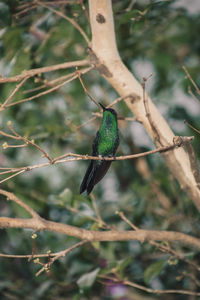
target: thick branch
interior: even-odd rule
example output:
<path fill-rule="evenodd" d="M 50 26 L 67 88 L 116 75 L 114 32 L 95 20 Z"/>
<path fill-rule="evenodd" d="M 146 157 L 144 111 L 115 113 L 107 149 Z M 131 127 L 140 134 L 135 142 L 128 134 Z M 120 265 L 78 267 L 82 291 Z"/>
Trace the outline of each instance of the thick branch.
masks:
<path fill-rule="evenodd" d="M 90 20 L 92 31 L 92 51 L 90 51 L 90 57 L 91 63 L 95 65 L 100 72 L 122 97 L 132 93 L 132 96 L 125 100 L 126 103 L 136 118 L 136 119 L 140 121 L 156 144 L 155 134 L 146 114 L 143 101 L 143 91 L 142 87 L 122 62 L 116 46 L 111 0 L 89 0 L 90 16 Z M 191 198 L 199 211 L 200 209 L 200 192 L 193 174 L 187 153 L 181 147 L 163 155 L 167 164 L 175 178 L 179 181 L 180 186 L 186 191 Z M 167 145 L 173 140 L 174 134 L 156 107 L 152 102 L 150 98 L 146 95 L 148 98 L 149 111 L 153 119 L 156 130 L 159 135 L 159 141 L 161 145 Z"/>
<path fill-rule="evenodd" d="M 147 241 L 175 241 L 179 242 L 184 245 L 198 249 L 200 249 L 200 239 L 191 236 L 183 233 L 178 232 L 147 230 L 140 229 L 136 231 L 117 231 L 113 230 L 107 231 L 92 231 L 60 223 L 45 220 L 41 218 L 39 219 L 34 218 L 26 219 L 14 218 L 0 217 L 0 228 L 27 228 L 37 230 L 46 230 L 61 233 L 66 235 L 75 237 L 83 240 L 92 241 L 120 241 L 137 240 L 142 242 Z"/>

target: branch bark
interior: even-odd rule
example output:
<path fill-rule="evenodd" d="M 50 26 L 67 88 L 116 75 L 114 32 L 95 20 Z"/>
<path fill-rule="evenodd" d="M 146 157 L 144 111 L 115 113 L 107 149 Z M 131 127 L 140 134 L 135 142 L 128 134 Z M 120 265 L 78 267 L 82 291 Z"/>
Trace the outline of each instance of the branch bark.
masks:
<path fill-rule="evenodd" d="M 8 201 L 9 200 L 13 201 L 28 212 L 32 216 L 26 219 L 5 217 L 0 217 L 0 229 L 7 228 L 20 228 L 33 229 L 36 231 L 46 230 L 63 234 L 81 239 L 81 240 L 90 242 L 95 241 L 120 241 L 137 240 L 142 242 L 147 241 L 170 241 L 179 242 L 184 245 L 195 248 L 196 249 L 200 249 L 200 239 L 191 236 L 180 232 L 166 231 L 146 230 L 133 227 L 134 230 L 130 231 L 111 230 L 105 231 L 92 231 L 81 228 L 74 226 L 69 225 L 46 220 L 38 215 L 36 211 L 35 211 L 16 196 L 14 194 L 4 190 L 0 189 L 0 194 L 6 196 Z M 127 222 L 127 220 L 123 215 L 123 219 Z M 117 212 L 122 218 L 122 212 L 121 214 Z M 128 224 L 132 226 L 128 220 Z"/>
<path fill-rule="evenodd" d="M 93 241 L 122 241 L 135 240 L 143 242 L 146 241 L 174 241 L 179 242 L 184 245 L 198 249 L 200 249 L 200 239 L 191 236 L 180 232 L 148 230 L 140 229 L 136 231 L 119 231 L 115 230 L 105 231 L 92 231 L 64 224 L 46 220 L 42 218 L 34 218 L 26 219 L 16 218 L 0 217 L 0 228 L 26 228 L 33 229 L 37 231 L 44 230 L 60 233 L 78 238 L 82 240 Z"/>
<path fill-rule="evenodd" d="M 117 49 L 114 28 L 111 0 L 89 0 L 90 18 L 92 33 L 92 50 L 89 51 L 91 63 L 94 64 L 107 81 L 113 86 L 120 95 L 124 97 L 128 95 L 133 95 L 124 100 L 134 115 L 142 124 L 157 146 L 165 146 L 172 142 L 174 137 L 174 134 L 150 98 L 146 94 L 146 99 L 148 99 L 149 110 L 151 114 L 156 130 L 159 135 L 159 141 L 155 141 L 155 134 L 153 129 L 146 114 L 143 99 L 143 90 L 141 85 L 135 78 L 122 62 Z M 163 156 L 169 168 L 173 175 L 178 181 L 182 189 L 188 193 L 199 211 L 200 211 L 200 192 L 191 167 L 188 155 L 182 148 L 175 149 L 169 153 L 164 153 Z"/>
<path fill-rule="evenodd" d="M 79 61 L 65 62 L 60 64 L 44 67 L 32 69 L 25 71 L 18 75 L 10 77 L 4 77 L 0 78 L 0 83 L 17 82 L 18 82 L 27 77 L 32 77 L 38 74 L 40 74 L 54 71 L 63 69 L 72 68 L 76 66 L 85 66 L 89 64 L 90 63 L 86 60 L 81 60 Z"/>
<path fill-rule="evenodd" d="M 8 145 L 7 142 L 3 144 L 4 149 L 9 148 L 24 147 L 28 144 L 32 144 L 34 146 L 43 153 L 46 158 L 48 158 L 49 162 L 35 165 L 22 167 L 18 168 L 0 168 L 0 176 L 5 174 L 14 173 L 14 174 L 5 178 L 0 180 L 0 184 L 20 174 L 34 169 L 48 166 L 54 164 L 69 162 L 77 160 L 102 160 L 115 161 L 128 159 L 132 159 L 146 156 L 152 154 L 160 152 L 161 153 L 168 151 L 170 151 L 176 147 L 180 147 L 184 145 L 187 141 L 188 144 L 194 137 L 175 137 L 173 143 L 173 144 L 163 147 L 162 147 L 142 153 L 130 155 L 114 157 L 101 157 L 97 156 L 97 157 L 93 156 L 70 153 L 65 154 L 56 158 L 51 158 L 46 151 L 36 144 L 26 139 L 26 143 L 22 145 Z M 8 134 L 0 130 L 0 135 L 2 135 L 14 139 L 25 139 L 18 134 L 18 137 Z"/>

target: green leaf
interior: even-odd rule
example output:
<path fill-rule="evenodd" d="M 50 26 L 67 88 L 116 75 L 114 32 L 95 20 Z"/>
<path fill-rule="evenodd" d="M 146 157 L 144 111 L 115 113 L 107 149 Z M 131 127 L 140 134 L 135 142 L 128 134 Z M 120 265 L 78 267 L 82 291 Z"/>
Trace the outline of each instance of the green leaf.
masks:
<path fill-rule="evenodd" d="M 15 75 L 20 73 L 21 72 L 28 70 L 31 66 L 32 60 L 31 62 L 31 57 L 30 52 L 25 49 L 20 49 L 17 53 L 16 57 L 16 61 L 13 68 L 12 73 L 12 75 Z"/>
<path fill-rule="evenodd" d="M 19 28 L 9 27 L 11 28 L 7 29 L 2 38 L 4 49 L 5 47 L 5 59 L 9 62 L 20 48 L 22 44 L 22 34 L 23 30 L 22 29 L 18 27 Z"/>
<path fill-rule="evenodd" d="M 128 257 L 119 261 L 118 264 L 117 268 L 118 272 L 118 273 L 120 276 L 121 278 L 124 274 L 124 271 L 127 266 L 131 264 L 130 263 L 133 261 L 133 257 L 131 256 L 129 257 Z"/>
<path fill-rule="evenodd" d="M 130 22 L 131 19 L 137 16 L 138 16 L 139 11 L 137 10 L 133 10 L 131 11 L 130 11 L 126 13 L 121 17 L 119 22 L 120 24 L 124 24 Z"/>
<path fill-rule="evenodd" d="M 100 268 L 98 268 L 96 269 L 91 272 L 87 273 L 83 275 L 78 279 L 77 283 L 80 289 L 87 289 L 91 287 L 95 281 L 96 278 L 100 270 Z"/>
<path fill-rule="evenodd" d="M 7 5 L 7 4 L 0 2 L 0 28 L 2 28 L 6 26 L 10 25 L 11 21 L 11 17 L 10 13 L 9 8 Z"/>
<path fill-rule="evenodd" d="M 92 246 L 97 250 L 101 249 L 100 248 L 100 242 L 98 241 L 93 241 L 95 242 L 91 242 Z"/>
<path fill-rule="evenodd" d="M 163 269 L 165 264 L 166 264 L 166 260 L 162 260 L 158 261 L 152 264 L 145 270 L 144 275 L 144 280 L 146 284 L 149 284 L 150 280 L 158 275 Z"/>
<path fill-rule="evenodd" d="M 64 204 L 65 203 L 71 203 L 72 197 L 72 192 L 69 188 L 65 188 L 59 195 L 59 197 L 60 201 Z"/>

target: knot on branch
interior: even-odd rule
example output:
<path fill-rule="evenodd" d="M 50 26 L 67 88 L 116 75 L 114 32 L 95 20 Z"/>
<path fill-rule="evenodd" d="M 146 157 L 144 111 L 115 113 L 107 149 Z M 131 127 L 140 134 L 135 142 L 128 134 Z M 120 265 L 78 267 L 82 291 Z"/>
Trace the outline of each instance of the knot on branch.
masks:
<path fill-rule="evenodd" d="M 110 77 L 109 78 L 113 76 L 111 72 L 109 70 L 106 65 L 102 64 L 99 59 L 94 52 L 90 47 L 87 47 L 86 50 L 89 56 L 89 60 L 91 64 L 95 66 L 95 67 L 100 73 L 102 75 L 106 77 Z"/>
<path fill-rule="evenodd" d="M 183 138 L 180 136 L 176 136 L 173 138 L 173 142 L 176 147 L 180 147 L 183 143 Z"/>
<path fill-rule="evenodd" d="M 193 140 L 194 138 L 194 136 L 188 137 L 175 136 L 173 139 L 174 146 L 176 147 L 180 147 L 184 145 L 184 144 L 189 142 Z"/>

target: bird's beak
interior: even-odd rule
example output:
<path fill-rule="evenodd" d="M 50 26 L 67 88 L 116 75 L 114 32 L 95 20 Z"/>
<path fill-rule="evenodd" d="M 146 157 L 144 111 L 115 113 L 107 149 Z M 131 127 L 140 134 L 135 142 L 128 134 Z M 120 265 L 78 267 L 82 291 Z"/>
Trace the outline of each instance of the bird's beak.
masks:
<path fill-rule="evenodd" d="M 99 101 L 99 104 L 102 108 L 104 112 L 106 109 Z"/>

